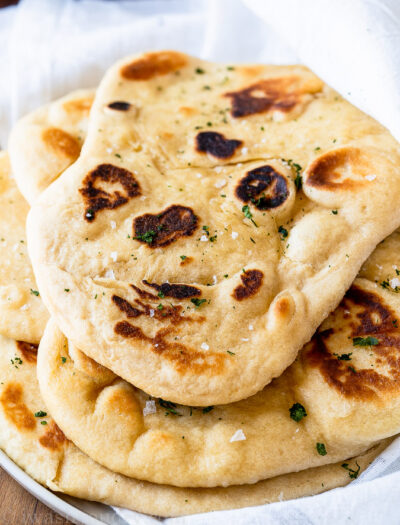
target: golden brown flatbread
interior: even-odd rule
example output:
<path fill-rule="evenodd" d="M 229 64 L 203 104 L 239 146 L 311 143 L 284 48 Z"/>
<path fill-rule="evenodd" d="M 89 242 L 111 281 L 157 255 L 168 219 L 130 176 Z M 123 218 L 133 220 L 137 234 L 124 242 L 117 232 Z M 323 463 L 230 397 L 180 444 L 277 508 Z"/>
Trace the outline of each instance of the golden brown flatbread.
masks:
<path fill-rule="evenodd" d="M 110 68 L 99 87 L 91 114 L 88 136 L 80 158 L 37 200 L 28 219 L 29 250 L 43 300 L 63 332 L 83 352 L 147 393 L 173 402 L 199 406 L 232 402 L 249 397 L 283 372 L 329 312 L 336 307 L 363 262 L 378 243 L 400 225 L 400 184 L 398 144 L 382 126 L 349 104 L 303 66 L 233 66 L 207 63 L 180 53 L 165 51 L 128 58 Z"/>

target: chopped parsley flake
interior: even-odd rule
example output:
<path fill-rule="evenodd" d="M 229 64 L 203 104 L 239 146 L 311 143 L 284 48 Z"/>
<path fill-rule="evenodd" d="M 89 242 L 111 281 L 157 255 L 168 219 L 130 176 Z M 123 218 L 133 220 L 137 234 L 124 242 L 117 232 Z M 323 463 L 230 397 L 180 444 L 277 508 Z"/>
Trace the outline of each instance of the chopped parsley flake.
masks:
<path fill-rule="evenodd" d="M 187 258 L 187 256 L 183 255 L 180 256 L 180 257 L 182 261 L 186 260 Z"/>
<path fill-rule="evenodd" d="M 294 181 L 296 189 L 299 190 L 302 188 L 302 176 L 300 174 L 296 174 L 295 180 Z"/>
<path fill-rule="evenodd" d="M 165 415 L 167 416 L 170 414 L 178 416 L 179 416 L 183 415 L 179 413 L 176 409 L 176 404 L 172 402 L 166 401 L 160 398 L 158 401 L 160 406 L 165 409 L 166 409 L 166 411 Z"/>
<path fill-rule="evenodd" d="M 65 292 L 69 292 L 71 290 L 67 288 L 64 289 Z"/>
<path fill-rule="evenodd" d="M 150 230 L 146 232 L 137 236 L 133 237 L 133 239 L 140 240 L 150 244 L 153 242 L 155 235 L 156 237 L 156 233 L 154 230 Z"/>
<path fill-rule="evenodd" d="M 302 178 L 301 174 L 302 168 L 298 163 L 294 163 L 292 159 L 280 159 L 285 162 L 289 165 L 291 169 L 295 171 L 296 175 L 294 181 L 296 189 L 299 190 L 302 188 Z"/>
<path fill-rule="evenodd" d="M 248 205 L 246 205 L 242 207 L 242 212 L 243 212 L 245 217 L 251 220 L 251 221 L 254 225 L 254 226 L 258 227 L 258 226 L 255 221 L 254 222 L 253 216 Z"/>
<path fill-rule="evenodd" d="M 234 352 L 227 350 L 227 353 L 231 355 L 236 355 Z"/>
<path fill-rule="evenodd" d="M 14 359 L 11 359 L 11 364 L 15 366 L 15 368 L 19 368 L 18 365 L 22 365 L 23 363 L 22 359 L 20 357 L 16 356 L 15 355 Z"/>
<path fill-rule="evenodd" d="M 321 443 L 316 443 L 316 449 L 319 455 L 323 456 L 327 455 L 327 453 L 326 449 L 325 444 Z"/>
<path fill-rule="evenodd" d="M 158 295 L 159 298 L 164 298 L 165 296 L 165 294 L 160 290 L 157 295 Z"/>
<path fill-rule="evenodd" d="M 202 410 L 202 411 L 204 414 L 209 412 L 213 410 L 214 408 L 214 406 L 206 406 L 208 407 L 204 407 Z"/>
<path fill-rule="evenodd" d="M 39 411 L 35 413 L 34 416 L 38 418 L 46 417 L 47 415 L 47 413 L 43 411 Z"/>
<path fill-rule="evenodd" d="M 201 68 L 196 68 L 195 71 L 196 74 L 204 74 L 205 72 L 205 70 Z"/>
<path fill-rule="evenodd" d="M 199 308 L 202 304 L 206 302 L 206 299 L 204 299 L 192 298 L 191 301 L 196 307 L 197 308 Z"/>
<path fill-rule="evenodd" d="M 377 338 L 370 336 L 364 338 L 360 337 L 357 337 L 353 338 L 353 346 L 374 346 L 379 344 L 379 340 Z"/>
<path fill-rule="evenodd" d="M 163 306 L 161 303 L 157 306 L 157 309 L 161 311 L 164 307 Z"/>
<path fill-rule="evenodd" d="M 398 293 L 400 292 L 400 287 L 396 286 L 391 286 L 389 280 L 385 280 L 380 283 L 380 286 L 393 292 Z M 396 272 L 397 276 L 398 275 L 397 273 L 397 269 Z"/>
<path fill-rule="evenodd" d="M 336 209 L 337 210 L 332 210 L 332 214 L 337 215 L 338 214 L 338 210 Z"/>
<path fill-rule="evenodd" d="M 43 425 L 47 425 L 47 421 L 44 420 L 40 422 L 42 426 Z"/>
<path fill-rule="evenodd" d="M 307 413 L 304 407 L 304 406 L 299 403 L 295 403 L 289 410 L 290 414 L 290 416 L 294 421 L 298 422 L 302 420 L 303 418 L 307 416 Z"/>
<path fill-rule="evenodd" d="M 30 293 L 33 295 L 38 296 L 40 295 L 39 291 L 31 289 L 30 288 Z"/>
<path fill-rule="evenodd" d="M 352 353 L 347 353 L 341 354 L 333 353 L 335 354 L 332 354 L 336 356 L 338 360 L 348 361 L 351 360 Z"/>
<path fill-rule="evenodd" d="M 288 231 L 283 226 L 279 226 L 278 231 L 281 235 L 281 240 L 282 240 L 286 239 L 288 235 Z"/>
<path fill-rule="evenodd" d="M 351 479 L 355 479 L 358 477 L 360 470 L 360 466 L 356 460 L 357 470 L 350 468 L 348 463 L 344 463 L 340 466 L 348 471 L 349 475 L 349 476 Z"/>
<path fill-rule="evenodd" d="M 63 356 L 62 358 L 61 356 L 61 360 L 63 364 L 65 363 L 67 359 L 65 359 L 67 358 Z"/>

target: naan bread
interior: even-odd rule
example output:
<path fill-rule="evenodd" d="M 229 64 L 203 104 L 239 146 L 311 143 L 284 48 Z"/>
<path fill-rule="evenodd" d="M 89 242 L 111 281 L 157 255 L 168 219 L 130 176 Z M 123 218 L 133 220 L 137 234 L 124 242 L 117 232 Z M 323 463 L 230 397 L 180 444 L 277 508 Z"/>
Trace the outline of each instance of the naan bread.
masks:
<path fill-rule="evenodd" d="M 0 152 L 0 295 L 0 334 L 18 340 L 34 343 L 39 343 L 49 316 L 41 300 L 27 253 L 25 222 L 29 207 L 19 192 L 11 175 L 8 156 L 6 152 Z"/>
<path fill-rule="evenodd" d="M 89 456 L 112 470 L 157 483 L 166 483 L 178 486 L 224 486 L 247 483 L 340 460 L 360 453 L 382 439 L 392 436 L 400 431 L 400 293 L 400 267 L 394 266 L 400 255 L 400 231 L 396 231 L 378 247 L 338 307 L 326 320 L 289 369 L 255 396 L 233 404 L 195 409 L 153 399 L 86 357 L 67 341 L 51 319 L 39 348 L 38 377 L 43 397 L 59 426 L 72 441 Z M 308 414 L 299 421 L 293 420 L 290 410 L 294 407 Z M 322 443 L 327 454 L 321 454 L 316 443 Z"/>
<path fill-rule="evenodd" d="M 81 157 L 36 201 L 28 220 L 29 250 L 43 300 L 61 329 L 84 353 L 147 393 L 182 404 L 203 406 L 240 400 L 257 392 L 287 367 L 324 318 L 337 306 L 361 265 L 378 242 L 400 225 L 400 160 L 397 143 L 382 126 L 349 104 L 302 66 L 225 66 L 208 63 L 174 52 L 158 52 L 120 61 L 108 71 L 98 89 Z M 299 163 L 304 169 L 301 182 Z"/>
<path fill-rule="evenodd" d="M 21 119 L 12 130 L 9 141 L 9 153 L 13 172 L 20 190 L 27 201 L 32 204 L 42 191 L 76 160 L 79 155 L 87 131 L 88 117 L 94 97 L 94 90 L 77 90 L 57 100 L 30 113 Z"/>
<path fill-rule="evenodd" d="M 184 489 L 142 482 L 113 473 L 93 461 L 66 439 L 49 414 L 40 394 L 36 378 L 36 348 L 32 345 L 22 344 L 0 336 L 0 447 L 22 468 L 33 478 L 50 489 L 83 498 L 119 506 L 142 512 L 164 516 L 173 516 L 215 510 L 231 509 L 312 495 L 350 482 L 349 471 L 337 464 L 279 477 L 252 485 L 209 489 Z M 351 469 L 357 471 L 359 465 L 362 471 L 388 444 L 387 440 L 363 455 L 348 462 Z"/>

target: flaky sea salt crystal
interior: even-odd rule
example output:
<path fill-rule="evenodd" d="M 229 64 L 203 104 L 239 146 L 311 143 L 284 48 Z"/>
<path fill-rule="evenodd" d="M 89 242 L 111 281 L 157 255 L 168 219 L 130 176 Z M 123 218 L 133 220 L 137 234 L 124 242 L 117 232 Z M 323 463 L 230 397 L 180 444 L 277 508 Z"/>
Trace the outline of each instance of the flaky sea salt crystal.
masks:
<path fill-rule="evenodd" d="M 115 262 L 117 261 L 118 253 L 115 251 L 111 252 L 110 255 L 111 259 Z"/>
<path fill-rule="evenodd" d="M 238 235 L 238 233 L 233 231 L 232 232 L 232 239 L 235 239 L 233 240 L 237 239 Z"/>
<path fill-rule="evenodd" d="M 396 277 L 390 280 L 389 283 L 392 289 L 396 289 L 396 288 L 400 287 L 400 279 Z"/>
<path fill-rule="evenodd" d="M 154 309 L 150 309 L 149 311 L 150 315 L 150 317 L 154 317 L 155 311 Z"/>
<path fill-rule="evenodd" d="M 203 235 L 200 237 L 200 241 L 202 242 L 206 242 L 208 241 L 208 237 L 207 235 Z"/>
<path fill-rule="evenodd" d="M 110 269 L 105 272 L 105 278 L 112 279 L 110 280 L 114 280 L 116 279 L 115 276 L 114 271 L 111 269 Z"/>
<path fill-rule="evenodd" d="M 246 440 L 246 437 L 242 429 L 238 429 L 233 435 L 230 439 L 231 444 L 233 442 Z"/>
<path fill-rule="evenodd" d="M 225 182 L 227 181 L 222 179 L 222 180 L 217 181 L 214 185 L 216 188 L 221 188 L 225 186 L 227 182 Z"/>
<path fill-rule="evenodd" d="M 110 222 L 111 229 L 116 229 L 116 222 L 112 220 Z"/>
<path fill-rule="evenodd" d="M 366 175 L 365 178 L 366 180 L 371 181 L 375 180 L 376 179 L 376 175 L 374 174 L 369 174 L 371 175 Z"/>
<path fill-rule="evenodd" d="M 147 415 L 156 413 L 157 411 L 156 404 L 154 400 L 150 400 L 145 402 L 147 403 L 143 409 L 143 416 L 147 416 Z"/>
<path fill-rule="evenodd" d="M 203 342 L 201 345 L 201 349 L 205 350 L 209 350 L 209 345 L 207 343 Z"/>

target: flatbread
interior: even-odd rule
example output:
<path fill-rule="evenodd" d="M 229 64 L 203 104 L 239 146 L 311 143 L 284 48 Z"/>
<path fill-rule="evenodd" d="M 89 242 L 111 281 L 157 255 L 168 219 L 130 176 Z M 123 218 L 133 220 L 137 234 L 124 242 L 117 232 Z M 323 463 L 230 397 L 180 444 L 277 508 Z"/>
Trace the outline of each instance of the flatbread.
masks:
<path fill-rule="evenodd" d="M 43 300 L 63 332 L 84 353 L 149 394 L 183 404 L 202 406 L 235 401 L 251 396 L 284 371 L 329 312 L 335 308 L 375 245 L 400 225 L 400 167 L 398 145 L 386 129 L 342 99 L 311 72 L 302 66 L 221 66 L 169 51 L 146 54 L 121 61 L 109 70 L 98 89 L 81 157 L 37 200 L 28 219 L 29 250 Z M 297 163 L 304 167 L 302 192 L 299 188 L 301 179 Z"/>
<path fill-rule="evenodd" d="M 61 429 L 77 446 L 94 459 L 112 470 L 137 478 L 184 487 L 225 486 L 256 481 L 287 473 L 334 462 L 361 453 L 380 440 L 400 432 L 400 362 L 397 355 L 400 348 L 400 280 L 396 275 L 400 272 L 394 264 L 400 258 L 400 233 L 399 229 L 380 245 L 346 294 L 341 304 L 326 320 L 289 369 L 255 396 L 233 404 L 195 409 L 153 399 L 86 357 L 67 341 L 53 321 L 49 322 L 40 345 L 38 375 L 43 398 Z M 308 414 L 297 422 L 291 415 L 294 406 Z M 320 454 L 317 443 L 323 444 L 326 454 Z"/>
<path fill-rule="evenodd" d="M 83 498 L 160 516 L 174 516 L 216 510 L 230 509 L 262 504 L 316 494 L 335 487 L 346 485 L 350 480 L 349 471 L 337 464 L 279 477 L 252 485 L 210 489 L 183 489 L 142 482 L 113 473 L 91 460 L 69 441 L 65 437 L 49 414 L 40 394 L 36 378 L 35 347 L 23 347 L 14 341 L 0 336 L 0 446 L 10 458 L 36 480 L 52 490 Z M 349 468 L 362 471 L 389 444 L 387 440 L 363 455 L 348 461 Z M 39 411 L 46 412 L 46 417 Z M 35 417 L 35 413 L 43 417 Z"/>
<path fill-rule="evenodd" d="M 73 92 L 28 114 L 20 120 L 12 130 L 9 140 L 9 153 L 13 172 L 20 191 L 27 201 L 32 204 L 42 191 L 62 173 L 79 155 L 87 130 L 89 112 L 94 98 L 94 90 L 82 89 Z"/>
<path fill-rule="evenodd" d="M 0 295 L 0 334 L 18 340 L 34 343 L 39 343 L 49 316 L 41 300 L 27 253 L 27 247 L 25 229 L 25 222 L 29 207 L 19 192 L 14 180 L 11 176 L 8 156 L 6 152 L 0 152 Z"/>

